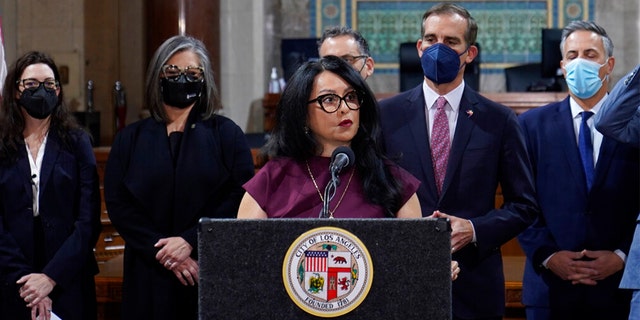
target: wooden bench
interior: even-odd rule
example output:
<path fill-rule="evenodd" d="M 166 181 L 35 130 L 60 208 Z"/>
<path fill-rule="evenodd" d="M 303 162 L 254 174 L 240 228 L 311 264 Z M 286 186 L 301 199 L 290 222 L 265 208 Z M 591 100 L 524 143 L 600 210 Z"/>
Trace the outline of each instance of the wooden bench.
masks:
<path fill-rule="evenodd" d="M 120 255 L 124 252 L 124 241 L 119 234 L 111 224 L 108 216 L 104 199 L 104 189 L 103 182 L 106 163 L 110 149 L 110 147 L 94 147 L 94 153 L 96 157 L 98 174 L 100 181 L 101 207 L 101 216 L 102 230 L 94 251 L 96 258 L 99 263 L 103 263 L 111 259 Z"/>
<path fill-rule="evenodd" d="M 505 279 L 505 304 L 506 310 L 504 319 L 524 319 L 525 317 L 524 305 L 522 303 L 522 278 L 526 259 L 524 255 L 505 255 L 503 251 L 503 268 Z M 513 243 L 508 243 L 503 246 L 503 248 L 513 245 Z M 514 239 L 509 242 L 514 242 L 516 246 L 518 242 Z"/>
<path fill-rule="evenodd" d="M 524 319 L 524 306 L 521 301 L 522 295 L 522 281 L 526 259 L 524 252 L 515 238 L 504 244 L 501 248 L 503 263 L 503 271 L 505 279 L 505 305 L 506 309 L 505 320 L 510 319 Z M 497 188 L 495 200 L 495 207 L 500 208 L 503 203 L 503 196 L 500 187 Z"/>
<path fill-rule="evenodd" d="M 505 319 L 525 319 L 524 306 L 522 303 L 522 281 L 526 259 L 524 253 L 516 239 L 512 239 L 501 247 L 505 280 L 505 302 L 506 310 Z M 518 115 L 530 109 L 542 106 L 565 99 L 569 95 L 565 92 L 508 92 L 504 93 L 483 93 L 481 94 L 489 99 L 502 104 L 514 110 Z M 495 204 L 498 209 L 503 204 L 502 191 L 498 188 L 496 195 Z"/>
<path fill-rule="evenodd" d="M 121 254 L 99 264 L 100 271 L 98 275 L 95 276 L 96 290 L 96 294 L 98 309 L 98 319 L 103 320 L 113 320 L 120 319 L 121 312 L 122 290 L 123 260 L 123 255 Z"/>
<path fill-rule="evenodd" d="M 520 114 L 530 109 L 542 106 L 554 102 L 562 100 L 569 95 L 565 92 L 503 92 L 501 93 L 482 93 L 482 95 L 489 99 L 502 104 L 510 108 L 516 112 L 516 114 Z"/>
<path fill-rule="evenodd" d="M 98 306 L 98 319 L 105 320 L 120 319 L 120 305 L 122 298 L 122 255 L 124 251 L 124 241 L 111 223 L 107 214 L 106 206 L 104 200 L 104 190 L 103 181 L 105 168 L 109 153 L 111 147 L 95 147 L 94 152 L 97 163 L 97 169 L 100 181 L 101 205 L 101 218 L 102 230 L 95 247 L 94 252 L 100 271 L 95 277 L 96 287 L 96 295 Z"/>
<path fill-rule="evenodd" d="M 567 92 L 502 92 L 496 93 L 489 92 L 480 94 L 491 100 L 502 104 L 510 108 L 516 112 L 516 114 L 520 114 L 530 109 L 542 106 L 554 102 L 559 101 L 567 97 Z M 391 97 L 398 93 L 378 93 L 375 97 L 379 100 Z"/>

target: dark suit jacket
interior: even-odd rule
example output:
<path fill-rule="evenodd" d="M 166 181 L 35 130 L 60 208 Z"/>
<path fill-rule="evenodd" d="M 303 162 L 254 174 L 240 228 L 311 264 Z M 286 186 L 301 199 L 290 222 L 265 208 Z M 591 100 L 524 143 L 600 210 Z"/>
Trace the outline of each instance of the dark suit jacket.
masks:
<path fill-rule="evenodd" d="M 424 96 L 421 84 L 413 89 L 380 102 L 383 136 L 388 155 L 422 182 L 417 193 L 424 217 L 436 210 L 472 221 L 476 232 L 477 243 L 471 244 L 454 254 L 452 258 L 460 262 L 461 272 L 459 278 L 453 282 L 453 313 L 460 317 L 486 317 L 503 315 L 504 309 L 504 282 L 500 246 L 525 229 L 533 220 L 537 213 L 531 169 L 527 157 L 523 137 L 515 113 L 506 107 L 486 99 L 469 88 L 465 87 L 460 106 L 460 110 L 443 187 L 443 194 L 438 198 L 435 183 L 426 121 Z M 495 195 L 498 184 L 502 187 L 505 202 L 501 209 L 495 209 Z"/>
<path fill-rule="evenodd" d="M 201 217 L 231 218 L 236 216 L 241 198 L 244 192 L 241 186 L 253 176 L 254 166 L 248 145 L 241 129 L 229 119 L 218 115 L 206 121 L 200 120 L 194 107 L 186 124 L 175 169 L 170 150 L 165 124 L 150 118 L 129 125 L 118 134 L 111 149 L 105 172 L 105 198 L 110 219 L 125 241 L 123 297 L 123 319 L 162 319 L 193 318 L 197 309 L 197 288 L 183 286 L 171 271 L 166 270 L 155 258 L 158 249 L 153 246 L 161 238 L 181 236 L 193 247 L 191 258 L 197 259 L 197 224 Z"/>
<path fill-rule="evenodd" d="M 640 148 L 640 65 L 638 65 L 617 83 L 605 101 L 600 111 L 596 116 L 596 126 L 603 134 L 622 142 L 630 144 Z M 640 213 L 636 220 L 636 229 L 634 238 L 625 265 L 625 270 L 620 285 L 621 288 L 630 288 L 640 290 L 640 274 L 638 270 L 640 267 Z"/>
<path fill-rule="evenodd" d="M 604 102 L 600 111 L 596 116 L 596 126 L 599 131 L 606 135 L 619 141 L 631 144 L 640 147 L 640 65 L 638 65 L 617 83 Z"/>
<path fill-rule="evenodd" d="M 31 171 L 25 145 L 19 146 L 17 161 L 3 161 L 0 165 L 0 278 L 2 289 L 0 300 L 0 314 L 12 319 L 19 319 L 16 312 L 21 312 L 26 304 L 18 295 L 18 287 L 14 284 L 19 278 L 30 273 L 43 272 L 57 283 L 49 297 L 53 300 L 53 311 L 64 319 L 96 319 L 95 287 L 93 277 L 99 271 L 93 252 L 100 230 L 100 199 L 95 157 L 87 134 L 79 129 L 70 134 L 71 145 L 66 148 L 55 130 L 50 130 L 41 167 L 40 188 L 40 215 L 44 231 L 45 267 L 40 270 L 34 267 L 34 221 L 32 207 Z"/>
<path fill-rule="evenodd" d="M 520 116 L 534 172 L 541 214 L 534 224 L 518 237 L 528 259 L 523 282 L 523 303 L 534 306 L 548 306 L 550 302 L 565 305 L 615 306 L 616 301 L 628 305 L 628 301 L 618 295 L 617 287 L 620 280 L 621 271 L 598 283 L 595 287 L 571 284 L 561 279 L 542 266 L 542 262 L 553 253 L 560 250 L 580 251 L 584 249 L 593 250 L 621 250 L 628 254 L 638 209 L 638 196 L 640 181 L 638 149 L 617 142 L 604 136 L 595 170 L 594 183 L 591 190 L 587 190 L 585 179 L 578 148 L 568 98 L 562 101 L 528 111 Z"/>

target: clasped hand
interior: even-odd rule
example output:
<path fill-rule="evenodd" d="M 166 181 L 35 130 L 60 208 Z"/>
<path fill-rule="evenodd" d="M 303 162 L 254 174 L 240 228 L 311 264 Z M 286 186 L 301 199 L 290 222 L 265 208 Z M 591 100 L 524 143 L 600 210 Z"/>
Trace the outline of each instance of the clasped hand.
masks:
<path fill-rule="evenodd" d="M 195 285 L 199 280 L 198 276 L 199 268 L 197 261 L 190 257 L 193 247 L 181 237 L 170 237 L 161 239 L 153 246 L 157 248 L 161 248 L 156 255 L 156 260 L 167 269 L 173 272 L 174 274 L 183 285 Z"/>
<path fill-rule="evenodd" d="M 20 285 L 19 292 L 20 297 L 27 303 L 26 307 L 31 309 L 31 319 L 35 320 L 38 315 L 41 320 L 50 320 L 50 313 L 52 306 L 52 301 L 48 296 L 53 289 L 56 282 L 43 273 L 31 273 L 20 278 L 16 283 Z"/>
<path fill-rule="evenodd" d="M 563 250 L 555 253 L 547 262 L 547 268 L 562 279 L 570 281 L 574 284 L 596 285 L 598 281 L 606 278 L 620 270 L 624 267 L 624 262 L 618 255 L 611 251 L 602 250 L 596 251 L 585 250 L 577 252 Z"/>

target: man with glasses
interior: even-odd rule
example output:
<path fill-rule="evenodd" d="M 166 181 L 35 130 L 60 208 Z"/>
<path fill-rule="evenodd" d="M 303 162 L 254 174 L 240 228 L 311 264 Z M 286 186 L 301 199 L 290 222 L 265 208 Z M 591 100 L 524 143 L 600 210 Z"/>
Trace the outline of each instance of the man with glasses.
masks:
<path fill-rule="evenodd" d="M 344 26 L 334 26 L 326 29 L 318 43 L 318 50 L 321 58 L 330 55 L 338 56 L 355 68 L 365 80 L 374 73 L 374 60 L 370 55 L 367 41 L 359 32 Z"/>

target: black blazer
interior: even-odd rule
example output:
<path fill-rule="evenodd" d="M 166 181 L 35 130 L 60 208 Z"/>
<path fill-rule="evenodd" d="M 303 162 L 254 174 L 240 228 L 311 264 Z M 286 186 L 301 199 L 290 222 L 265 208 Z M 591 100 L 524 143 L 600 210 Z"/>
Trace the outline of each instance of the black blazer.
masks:
<path fill-rule="evenodd" d="M 70 133 L 70 145 L 66 148 L 54 129 L 49 132 L 41 168 L 40 187 L 40 215 L 42 222 L 46 265 L 40 270 L 34 267 L 34 221 L 32 207 L 31 171 L 25 145 L 19 146 L 17 162 L 2 161 L 0 168 L 0 278 L 2 289 L 0 300 L 0 314 L 12 319 L 19 318 L 15 312 L 23 312 L 26 304 L 19 296 L 15 282 L 24 275 L 36 272 L 45 274 L 55 281 L 56 285 L 49 296 L 53 302 L 53 311 L 64 319 L 96 319 L 95 287 L 93 277 L 98 271 L 93 251 L 100 232 L 100 203 L 99 184 L 94 153 L 88 135 L 79 129 Z"/>
<path fill-rule="evenodd" d="M 251 153 L 243 133 L 239 127 L 229 119 L 218 115 L 208 120 L 201 120 L 194 108 L 188 119 L 182 139 L 175 169 L 171 154 L 165 124 L 149 118 L 127 126 L 116 137 L 111 149 L 105 172 L 105 196 L 108 213 L 115 228 L 122 236 L 126 244 L 124 256 L 123 319 L 135 319 L 150 318 L 159 319 L 188 318 L 187 313 L 181 314 L 180 308 L 186 312 L 197 312 L 197 288 L 183 286 L 171 271 L 167 270 L 155 260 L 158 249 L 153 246 L 161 238 L 181 236 L 193 247 L 192 258 L 197 259 L 197 227 L 199 219 L 203 217 L 229 218 L 236 217 L 240 201 L 244 193 L 242 185 L 253 176 L 254 168 Z"/>
<path fill-rule="evenodd" d="M 461 270 L 459 278 L 453 282 L 453 313 L 459 317 L 489 317 L 502 315 L 504 311 L 504 284 L 500 246 L 518 234 L 530 224 L 538 213 L 530 164 L 528 160 L 522 132 L 514 112 L 506 107 L 486 99 L 468 87 L 464 89 L 444 182 L 442 195 L 438 197 L 435 182 L 426 123 L 424 94 L 422 85 L 380 102 L 383 137 L 388 155 L 422 182 L 417 193 L 424 217 L 430 215 L 436 210 L 472 221 L 478 241 L 453 254 L 452 258 L 459 261 Z M 504 204 L 501 209 L 495 209 L 495 195 L 498 184 L 503 188 Z"/>

